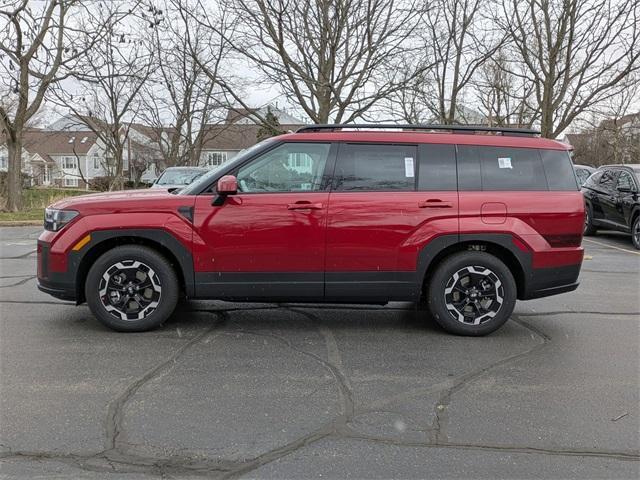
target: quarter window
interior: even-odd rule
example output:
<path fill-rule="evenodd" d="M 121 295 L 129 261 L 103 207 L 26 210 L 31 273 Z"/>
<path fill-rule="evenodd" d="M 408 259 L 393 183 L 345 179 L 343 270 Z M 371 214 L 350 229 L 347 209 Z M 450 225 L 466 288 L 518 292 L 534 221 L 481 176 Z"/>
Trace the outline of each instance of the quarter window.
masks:
<path fill-rule="evenodd" d="M 287 143 L 279 146 L 255 159 L 248 164 L 240 168 L 237 175 L 239 191 L 252 193 L 311 191 L 323 190 L 323 176 L 331 144 L 307 143 Z"/>
<path fill-rule="evenodd" d="M 340 191 L 411 191 L 415 189 L 415 169 L 416 147 L 403 145 L 345 144 L 340 147 L 340 153 L 335 172 L 334 189 Z"/>
<path fill-rule="evenodd" d="M 542 160 L 549 190 L 554 191 L 574 191 L 578 189 L 578 185 L 576 181 L 576 174 L 570 157 L 567 151 L 551 150 L 539 150 Z M 588 170 L 579 170 L 585 172 L 588 178 Z M 582 184 L 584 180 L 579 183 Z"/>

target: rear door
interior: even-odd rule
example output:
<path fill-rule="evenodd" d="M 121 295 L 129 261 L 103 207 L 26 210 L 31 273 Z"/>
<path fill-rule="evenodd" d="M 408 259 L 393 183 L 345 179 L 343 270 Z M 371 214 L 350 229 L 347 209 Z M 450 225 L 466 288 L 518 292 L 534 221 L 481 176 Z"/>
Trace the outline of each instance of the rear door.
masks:
<path fill-rule="evenodd" d="M 344 143 L 340 146 L 329 203 L 327 230 L 326 273 L 325 297 L 329 300 L 346 301 L 369 301 L 404 300 L 415 298 L 418 293 L 416 273 L 417 257 L 421 247 L 432 238 L 443 232 L 456 234 L 458 205 L 456 182 L 454 147 L 450 145 L 438 146 L 425 145 Z"/>

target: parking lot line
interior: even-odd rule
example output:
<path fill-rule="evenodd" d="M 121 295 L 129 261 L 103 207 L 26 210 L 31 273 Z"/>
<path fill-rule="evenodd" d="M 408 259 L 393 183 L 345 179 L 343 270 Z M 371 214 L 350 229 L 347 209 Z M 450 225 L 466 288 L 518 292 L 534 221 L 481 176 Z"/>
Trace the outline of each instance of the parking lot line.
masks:
<path fill-rule="evenodd" d="M 640 252 L 633 251 L 618 247 L 607 244 L 589 239 L 583 239 L 583 241 L 584 241 L 596 244 L 602 246 L 614 249 L 633 254 L 638 255 L 640 255 Z"/>

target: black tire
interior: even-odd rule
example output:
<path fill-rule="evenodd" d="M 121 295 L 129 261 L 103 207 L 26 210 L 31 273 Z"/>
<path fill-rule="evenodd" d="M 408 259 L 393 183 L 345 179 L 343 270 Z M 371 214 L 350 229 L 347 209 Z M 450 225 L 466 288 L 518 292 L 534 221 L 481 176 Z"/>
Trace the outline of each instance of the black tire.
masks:
<path fill-rule="evenodd" d="M 85 285 L 85 295 L 88 306 L 99 321 L 113 330 L 124 332 L 138 332 L 150 330 L 159 327 L 168 319 L 175 309 L 179 295 L 179 283 L 176 273 L 167 259 L 153 249 L 141 246 L 127 245 L 111 249 L 98 258 L 90 268 Z M 100 295 L 101 287 L 105 295 Z M 106 273 L 108 280 L 102 278 Z"/>
<path fill-rule="evenodd" d="M 446 331 L 455 334 L 469 336 L 482 336 L 493 332 L 502 326 L 510 317 L 514 309 L 517 295 L 517 287 L 513 276 L 507 266 L 498 258 L 490 254 L 482 252 L 460 252 L 447 257 L 437 268 L 430 280 L 427 296 L 430 312 L 438 324 Z M 466 288 L 463 283 L 466 277 L 468 281 Z M 461 313 L 456 307 L 462 305 Z M 458 304 L 456 294 L 461 300 Z M 467 316 L 467 307 L 471 310 Z M 477 325 L 470 322 L 479 321 Z M 485 305 L 491 308 L 484 309 Z M 466 301 L 471 303 L 461 304 Z M 476 311 L 475 317 L 472 311 Z M 477 289 L 475 283 L 479 284 Z"/>
<path fill-rule="evenodd" d="M 589 205 L 585 205 L 585 217 L 583 235 L 586 236 L 591 236 L 597 234 L 597 228 L 594 226 L 593 221 L 592 209 Z"/>
<path fill-rule="evenodd" d="M 632 229 L 631 227 L 632 237 L 632 242 L 635 248 L 639 250 L 640 250 L 640 214 L 636 215 L 632 223 Z"/>

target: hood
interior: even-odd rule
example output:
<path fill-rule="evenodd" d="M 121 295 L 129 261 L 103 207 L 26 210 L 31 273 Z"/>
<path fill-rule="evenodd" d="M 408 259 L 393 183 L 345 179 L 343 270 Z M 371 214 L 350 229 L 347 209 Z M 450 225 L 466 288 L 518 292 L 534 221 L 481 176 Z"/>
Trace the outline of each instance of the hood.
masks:
<path fill-rule="evenodd" d="M 163 189 L 141 189 L 136 190 L 117 191 L 83 195 L 65 198 L 51 205 L 51 208 L 76 210 L 82 213 L 111 213 L 153 211 L 163 210 L 176 204 L 185 204 L 192 203 L 195 199 L 188 199 L 183 196 L 174 195 Z"/>

